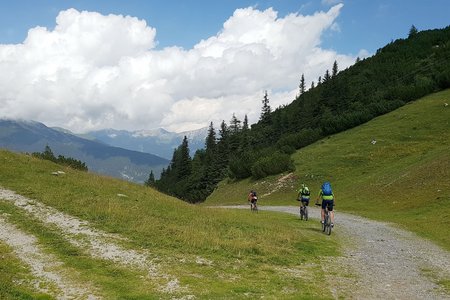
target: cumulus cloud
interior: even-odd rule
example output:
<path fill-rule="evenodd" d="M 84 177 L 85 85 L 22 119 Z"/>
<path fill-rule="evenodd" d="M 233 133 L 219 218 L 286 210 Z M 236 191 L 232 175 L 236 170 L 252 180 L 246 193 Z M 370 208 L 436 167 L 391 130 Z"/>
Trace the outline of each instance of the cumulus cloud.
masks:
<path fill-rule="evenodd" d="M 338 4 L 326 11 L 304 16 L 294 13 L 280 18 L 272 8 L 262 11 L 251 7 L 236 10 L 216 35 L 201 41 L 191 49 L 172 47 L 156 50 L 156 29 L 151 27 L 144 21 L 130 16 L 108 15 L 71 9 L 58 13 L 54 30 L 41 27 L 31 28 L 26 39 L 22 44 L 0 46 L 0 116 L 38 120 L 52 126 L 60 126 L 77 132 L 105 128 L 113 128 L 133 130 L 161 127 L 176 131 L 184 131 L 206 126 L 212 121 L 218 126 L 222 120 L 229 121 L 233 113 L 242 120 L 247 113 L 251 123 L 258 120 L 264 91 L 268 90 L 271 107 L 275 107 L 291 102 L 295 96 L 301 74 L 305 74 L 307 81 L 315 80 L 337 60 L 341 70 L 353 63 L 356 58 L 338 54 L 332 50 L 321 48 L 321 38 L 324 31 L 338 29 L 335 21 L 344 5 Z"/>

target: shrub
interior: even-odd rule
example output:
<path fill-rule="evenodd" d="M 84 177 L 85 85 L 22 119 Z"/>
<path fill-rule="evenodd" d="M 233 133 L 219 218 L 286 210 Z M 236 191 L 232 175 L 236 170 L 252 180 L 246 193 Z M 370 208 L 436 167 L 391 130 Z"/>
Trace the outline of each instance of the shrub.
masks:
<path fill-rule="evenodd" d="M 281 173 L 287 171 L 293 171 L 295 168 L 292 160 L 290 155 L 276 151 L 272 155 L 268 156 L 262 157 L 255 162 L 251 168 L 252 177 L 255 179 L 259 179 L 267 176 Z"/>

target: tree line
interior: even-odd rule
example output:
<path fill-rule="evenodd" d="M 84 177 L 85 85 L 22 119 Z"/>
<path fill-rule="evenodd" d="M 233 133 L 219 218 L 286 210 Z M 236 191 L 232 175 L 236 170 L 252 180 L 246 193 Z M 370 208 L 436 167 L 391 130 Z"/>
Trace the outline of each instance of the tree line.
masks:
<path fill-rule="evenodd" d="M 85 163 L 70 157 L 66 157 L 62 155 L 58 155 L 58 157 L 56 157 L 51 149 L 47 144 L 43 152 L 33 152 L 31 155 L 38 158 L 48 160 L 58 164 L 70 167 L 74 169 L 80 170 L 83 171 L 88 171 L 88 168 Z"/>
<path fill-rule="evenodd" d="M 359 125 L 430 93 L 450 87 L 450 26 L 443 29 L 419 31 L 412 25 L 408 38 L 395 40 L 377 51 L 374 56 L 364 59 L 357 59 L 354 65 L 340 72 L 337 62 L 328 70 L 307 88 L 304 73 L 300 78 L 298 95 L 290 104 L 272 110 L 267 92 L 263 94 L 260 118 L 256 124 L 249 126 L 247 116 L 241 121 L 233 115 L 228 125 L 224 120 L 220 125 L 217 133 L 212 122 L 205 141 L 205 148 L 197 151 L 191 159 L 189 155 L 189 146 L 186 136 L 179 147 L 175 149 L 169 166 L 163 170 L 160 179 L 156 180 L 152 171 L 146 184 L 154 187 L 163 192 L 190 202 L 204 201 L 222 179 L 227 177 L 234 180 L 252 177 L 257 179 L 295 169 L 289 156 L 297 150 L 329 135 L 343 131 Z"/>

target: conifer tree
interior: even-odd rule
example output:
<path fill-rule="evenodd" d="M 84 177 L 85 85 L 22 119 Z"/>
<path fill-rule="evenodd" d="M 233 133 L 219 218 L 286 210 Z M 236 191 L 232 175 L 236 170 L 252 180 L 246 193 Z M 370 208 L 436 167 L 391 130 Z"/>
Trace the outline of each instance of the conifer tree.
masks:
<path fill-rule="evenodd" d="M 418 33 L 418 29 L 413 25 L 412 25 L 409 31 L 408 37 L 411 37 L 417 34 Z"/>
<path fill-rule="evenodd" d="M 188 140 L 186 136 L 184 136 L 182 143 L 179 149 L 179 159 L 177 167 L 178 167 L 177 174 L 179 179 L 180 178 L 184 178 L 190 175 L 191 173 L 191 159 L 189 153 L 189 151 Z"/>
<path fill-rule="evenodd" d="M 216 137 L 216 133 L 213 124 L 213 122 L 211 122 L 209 127 L 207 136 L 205 142 L 205 161 L 207 165 L 211 164 L 215 155 L 216 149 L 216 142 L 217 144 Z"/>
<path fill-rule="evenodd" d="M 331 76 L 329 70 L 327 69 L 324 75 L 323 82 L 324 83 L 330 80 L 331 78 Z"/>
<path fill-rule="evenodd" d="M 223 120 L 220 127 L 219 132 L 220 137 L 217 146 L 217 155 L 216 153 L 217 164 L 220 170 L 220 174 L 223 175 L 226 167 L 227 166 L 230 153 L 229 152 L 229 130 L 224 120 Z"/>
<path fill-rule="evenodd" d="M 234 135 L 241 131 L 241 121 L 238 119 L 237 118 L 233 112 L 233 114 L 230 123 L 229 130 L 232 135 Z"/>
<path fill-rule="evenodd" d="M 302 74 L 299 86 L 299 91 L 301 96 L 306 90 L 306 88 L 304 74 Z"/>
<path fill-rule="evenodd" d="M 269 104 L 269 100 L 268 95 L 266 90 L 262 101 L 262 107 L 260 119 L 263 123 L 268 123 L 270 120 L 271 108 Z"/>
<path fill-rule="evenodd" d="M 244 131 L 248 130 L 249 128 L 248 120 L 247 113 L 244 118 L 242 129 Z"/>
<path fill-rule="evenodd" d="M 155 178 L 153 172 L 153 171 L 152 169 L 149 175 L 149 177 L 145 183 L 146 186 L 154 186 L 155 184 Z M 164 169 L 163 170 L 164 172 Z"/>
<path fill-rule="evenodd" d="M 338 72 L 338 65 L 336 59 L 333 64 L 332 71 L 332 77 L 336 76 Z"/>
<path fill-rule="evenodd" d="M 56 162 L 56 158 L 53 153 L 51 149 L 48 144 L 47 144 L 43 153 L 42 154 L 43 159 L 49 160 L 55 162 Z"/>

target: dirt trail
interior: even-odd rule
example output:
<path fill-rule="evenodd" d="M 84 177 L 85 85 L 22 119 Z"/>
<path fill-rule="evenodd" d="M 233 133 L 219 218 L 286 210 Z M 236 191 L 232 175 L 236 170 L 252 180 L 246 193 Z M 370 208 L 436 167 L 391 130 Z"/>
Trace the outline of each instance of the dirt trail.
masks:
<path fill-rule="evenodd" d="M 5 220 L 6 215 L 0 217 L 0 239 L 12 248 L 16 255 L 30 267 L 31 271 L 35 278 L 34 287 L 39 291 L 52 294 L 58 299 L 98 299 L 94 294 L 91 288 L 83 287 L 71 281 L 68 277 L 65 271 L 61 268 L 62 264 L 52 255 L 43 252 L 38 245 L 36 238 L 23 232 Z"/>
<path fill-rule="evenodd" d="M 19 195 L 12 191 L 0 188 L 0 199 L 8 201 L 27 212 L 32 216 L 45 224 L 56 226 L 63 233 L 63 237 L 71 243 L 79 248 L 84 250 L 87 254 L 97 258 L 114 261 L 119 264 L 146 270 L 150 278 L 154 278 L 158 282 L 165 282 L 158 287 L 160 291 L 170 294 L 182 291 L 186 293 L 188 291 L 186 287 L 180 286 L 178 279 L 165 273 L 153 260 L 149 258 L 151 254 L 123 248 L 120 243 L 124 238 L 94 229 L 87 222 L 61 212 L 51 207 L 45 205 L 37 201 Z M 0 225 L 0 232 L 5 233 L 8 229 L 6 222 Z M 22 259 L 22 255 L 17 255 Z M 4 239 L 0 235 L 0 239 Z"/>
<path fill-rule="evenodd" d="M 368 299 L 450 299 L 450 294 L 445 292 L 437 283 L 442 280 L 450 281 L 450 253 L 410 232 L 395 227 L 386 223 L 371 220 L 337 211 L 335 221 L 336 226 L 330 238 L 338 238 L 345 241 L 343 256 L 325 263 L 324 270 L 330 266 L 339 271 L 339 277 L 330 276 L 328 285 L 331 289 L 335 298 Z M 286 206 L 259 206 L 260 210 L 266 210 L 282 212 L 298 215 L 298 207 Z M 310 207 L 311 222 L 316 222 L 319 228 L 320 210 L 314 207 Z M 232 206 L 236 208 L 244 208 L 248 210 L 248 206 Z"/>

